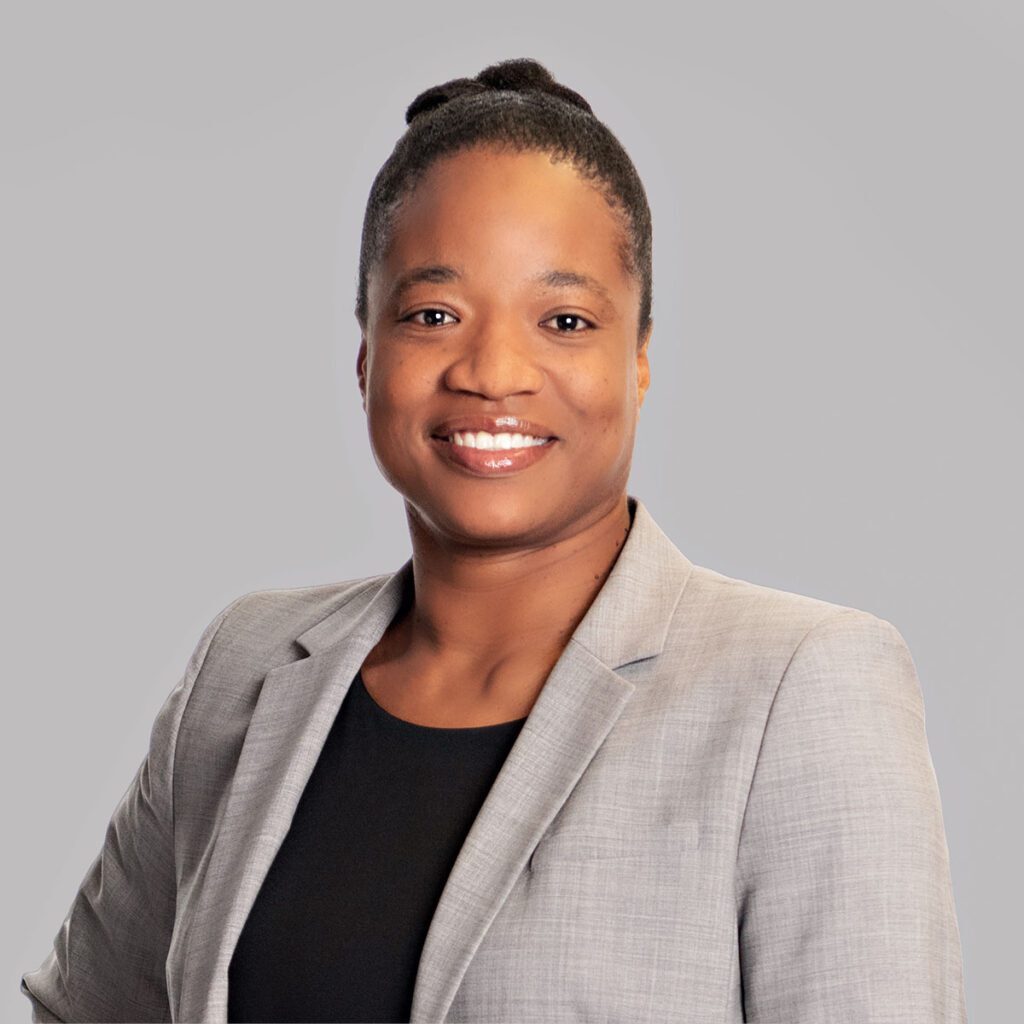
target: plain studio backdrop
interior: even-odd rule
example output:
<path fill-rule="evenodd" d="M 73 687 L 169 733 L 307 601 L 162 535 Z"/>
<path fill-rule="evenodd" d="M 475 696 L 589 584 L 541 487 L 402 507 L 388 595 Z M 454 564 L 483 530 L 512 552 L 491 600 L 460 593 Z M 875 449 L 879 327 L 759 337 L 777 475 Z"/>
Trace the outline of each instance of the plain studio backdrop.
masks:
<path fill-rule="evenodd" d="M 643 410 L 630 486 L 689 559 L 729 575 L 868 610 L 896 624 L 911 648 L 925 692 L 927 731 L 943 800 L 972 1021 L 1002 1021 L 1018 1000 L 1021 842 L 1022 312 L 1024 21 L 1020 4 L 953 2 L 619 5 L 429 3 L 5 4 L 0 25 L 0 240 L 4 480 L 4 843 L 0 1018 L 29 1020 L 19 975 L 41 963 L 147 746 L 150 726 L 206 623 L 233 598 L 250 590 L 322 583 L 395 570 L 410 552 L 401 499 L 377 473 L 354 376 L 359 335 L 353 312 L 361 219 L 372 178 L 404 128 L 404 108 L 421 89 L 510 57 L 533 56 L 587 99 L 629 150 L 647 187 L 654 221 L 652 384 Z"/>

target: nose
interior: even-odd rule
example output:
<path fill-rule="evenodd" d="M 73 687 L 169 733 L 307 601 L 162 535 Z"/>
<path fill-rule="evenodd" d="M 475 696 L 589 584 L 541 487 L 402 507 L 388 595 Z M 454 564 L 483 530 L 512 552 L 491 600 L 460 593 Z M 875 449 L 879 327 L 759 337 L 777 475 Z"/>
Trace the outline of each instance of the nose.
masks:
<path fill-rule="evenodd" d="M 474 394 L 493 400 L 500 400 L 512 395 L 534 393 L 542 388 L 545 375 L 538 361 L 537 344 L 522 336 L 522 328 L 491 321 L 480 324 L 476 332 L 466 332 L 461 340 L 462 345 L 445 371 L 444 382 L 450 390 Z"/>

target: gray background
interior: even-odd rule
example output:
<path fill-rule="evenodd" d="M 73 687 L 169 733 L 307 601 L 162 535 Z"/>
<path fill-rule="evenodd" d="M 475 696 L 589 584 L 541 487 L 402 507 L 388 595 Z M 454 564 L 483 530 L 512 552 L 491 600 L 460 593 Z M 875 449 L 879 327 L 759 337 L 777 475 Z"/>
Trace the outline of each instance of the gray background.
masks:
<path fill-rule="evenodd" d="M 353 370 L 359 337 L 352 311 L 361 218 L 371 179 L 404 127 L 403 109 L 422 88 L 511 56 L 534 56 L 587 98 L 628 148 L 647 186 L 656 228 L 652 372 L 630 487 L 690 559 L 733 576 L 866 609 L 894 622 L 909 642 L 925 691 L 928 734 L 943 799 L 973 1022 L 1004 1020 L 1019 987 L 1021 671 L 1022 203 L 1022 6 L 965 2 L 687 4 L 660 13 L 652 6 L 421 4 L 6 4 L 0 28 L 0 244 L 3 342 L 5 703 L 2 776 L 9 838 L 4 849 L 0 1018 L 29 1019 L 17 980 L 42 960 L 146 747 L 149 727 L 206 623 L 233 597 L 253 589 L 305 585 L 394 570 L 410 552 L 400 497 L 380 479 L 369 449 Z"/>

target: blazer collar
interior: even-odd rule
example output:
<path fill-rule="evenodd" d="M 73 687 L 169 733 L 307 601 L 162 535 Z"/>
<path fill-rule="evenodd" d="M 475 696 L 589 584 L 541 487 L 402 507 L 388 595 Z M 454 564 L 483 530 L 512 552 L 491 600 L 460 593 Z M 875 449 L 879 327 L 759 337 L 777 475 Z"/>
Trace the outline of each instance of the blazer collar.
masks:
<path fill-rule="evenodd" d="M 660 528 L 642 501 L 633 496 L 627 496 L 634 520 L 622 549 L 607 580 L 572 636 L 572 641 L 587 648 L 592 655 L 612 669 L 659 654 L 663 649 L 675 605 L 694 566 Z M 383 577 L 354 600 L 340 607 L 296 638 L 310 654 L 319 653 L 360 633 L 381 636 L 397 612 L 404 592 L 412 580 L 412 558 L 408 559 L 396 572 Z"/>
<path fill-rule="evenodd" d="M 551 672 L 468 833 L 436 907 L 419 962 L 411 1014 L 413 1024 L 444 1020 L 474 953 L 540 839 L 613 726 L 638 684 L 614 670 L 661 653 L 673 614 L 694 567 L 660 529 L 639 499 L 629 496 L 634 522 L 613 569 Z M 249 725 L 218 828 L 194 902 L 183 912 L 172 995 L 176 1020 L 227 1021 L 228 968 L 239 934 L 288 827 L 351 680 L 398 611 L 412 571 L 411 558 L 397 572 L 373 579 L 351 599 L 297 637 L 310 656 L 268 671 Z"/>

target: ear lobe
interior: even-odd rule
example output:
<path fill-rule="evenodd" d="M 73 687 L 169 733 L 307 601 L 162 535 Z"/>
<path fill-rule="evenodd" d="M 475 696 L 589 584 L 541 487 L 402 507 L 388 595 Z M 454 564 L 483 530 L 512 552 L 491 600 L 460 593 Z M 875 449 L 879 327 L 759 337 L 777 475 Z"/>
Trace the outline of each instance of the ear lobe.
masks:
<path fill-rule="evenodd" d="M 647 352 L 653 328 L 653 319 L 649 325 L 641 346 L 637 352 L 637 374 L 638 408 L 642 405 L 650 384 L 650 366 Z"/>
<path fill-rule="evenodd" d="M 364 411 L 366 403 L 366 364 L 368 353 L 368 349 L 365 337 L 363 335 L 357 355 L 356 365 L 357 375 L 357 381 L 362 400 Z"/>
<path fill-rule="evenodd" d="M 642 406 L 650 385 L 650 373 L 649 364 L 645 351 L 641 357 L 642 362 L 638 366 L 638 405 Z"/>

